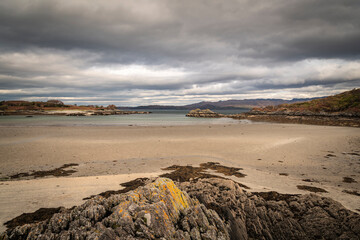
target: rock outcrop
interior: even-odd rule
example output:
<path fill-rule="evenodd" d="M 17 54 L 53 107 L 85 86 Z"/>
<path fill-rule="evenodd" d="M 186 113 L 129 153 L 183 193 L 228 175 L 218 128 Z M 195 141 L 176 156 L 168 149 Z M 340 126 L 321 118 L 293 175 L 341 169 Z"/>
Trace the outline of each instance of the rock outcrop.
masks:
<path fill-rule="evenodd" d="M 300 239 L 360 239 L 360 215 L 345 209 L 341 204 L 328 198 L 318 196 L 313 194 L 299 195 L 280 194 L 275 192 L 259 193 L 250 193 L 243 190 L 240 184 L 227 179 L 217 178 L 206 178 L 177 183 L 178 187 L 170 179 L 158 177 L 155 181 L 151 180 L 145 185 L 127 193 L 111 195 L 107 198 L 98 196 L 89 200 L 82 205 L 71 209 L 63 209 L 60 213 L 56 213 L 48 220 L 37 223 L 21 225 L 2 234 L 1 239 L 190 239 L 235 239 L 239 240 L 252 239 Z"/>
<path fill-rule="evenodd" d="M 285 239 L 360 239 L 360 215 L 351 211 L 347 210 L 339 203 L 329 198 L 319 196 L 314 194 L 300 195 L 279 194 L 275 192 L 259 193 L 251 193 L 243 191 L 238 184 L 230 180 L 214 178 L 208 179 L 201 179 L 196 182 L 184 182 L 180 184 L 180 188 L 188 193 L 190 197 L 196 198 L 209 209 L 215 210 L 224 221 L 225 225 L 229 226 L 229 233 L 232 239 L 271 239 L 278 240 Z"/>
<path fill-rule="evenodd" d="M 306 112 L 263 112 L 256 110 L 245 113 L 232 115 L 228 115 L 227 117 L 240 120 L 245 119 L 253 121 L 262 122 L 288 123 L 301 124 L 319 125 L 334 126 L 339 126 L 360 127 L 360 117 L 353 114 L 333 113 L 332 114 L 318 113 L 318 114 Z"/>
<path fill-rule="evenodd" d="M 194 198 L 190 198 L 187 193 L 180 190 L 175 185 L 170 179 L 163 178 L 159 178 L 154 181 L 133 191 L 123 194 L 112 195 L 108 198 L 98 196 L 87 201 L 82 205 L 70 210 L 64 209 L 59 213 L 54 214 L 50 219 L 42 222 L 20 226 L 6 232 L 0 237 L 0 239 L 120 239 L 221 239 L 225 240 L 230 239 L 228 233 L 227 228 L 216 212 L 208 209 Z"/>
<path fill-rule="evenodd" d="M 200 110 L 202 109 L 193 109 L 195 110 L 191 110 L 188 114 L 185 115 L 188 117 L 196 117 L 213 118 L 218 118 L 223 117 L 226 115 L 216 113 L 208 109 Z"/>

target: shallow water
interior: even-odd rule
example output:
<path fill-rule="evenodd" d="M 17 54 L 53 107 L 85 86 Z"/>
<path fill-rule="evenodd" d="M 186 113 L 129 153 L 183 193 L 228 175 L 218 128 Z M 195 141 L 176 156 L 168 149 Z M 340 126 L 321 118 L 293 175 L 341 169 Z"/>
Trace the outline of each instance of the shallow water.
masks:
<path fill-rule="evenodd" d="M 0 116 L 0 126 L 126 126 L 130 125 L 137 126 L 155 126 L 184 125 L 209 124 L 227 124 L 250 123 L 250 121 L 242 120 L 241 121 L 227 118 L 194 118 L 185 116 L 188 111 L 184 110 L 155 110 L 142 110 L 145 111 L 151 111 L 151 114 L 114 115 L 106 116 L 46 116 L 36 115 L 32 117 L 20 116 Z M 218 113 L 229 114 L 240 113 L 248 110 L 246 109 L 242 109 L 238 110 L 227 110 L 217 111 Z"/>

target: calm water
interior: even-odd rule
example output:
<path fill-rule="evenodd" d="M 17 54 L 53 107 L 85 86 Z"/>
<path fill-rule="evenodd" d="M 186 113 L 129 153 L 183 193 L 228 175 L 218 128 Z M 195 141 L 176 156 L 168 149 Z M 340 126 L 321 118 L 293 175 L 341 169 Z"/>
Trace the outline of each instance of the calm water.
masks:
<path fill-rule="evenodd" d="M 187 110 L 143 110 L 146 111 L 151 111 L 151 114 L 114 115 L 108 116 L 85 116 L 81 117 L 71 116 L 35 116 L 31 117 L 19 116 L 0 116 L 0 126 L 129 126 L 127 125 L 142 126 L 177 125 L 211 124 L 228 124 L 249 123 L 251 122 L 246 120 L 242 121 L 225 118 L 212 119 L 204 118 L 197 118 L 185 117 Z M 239 110 L 220 110 L 215 112 L 226 114 L 232 114 L 247 111 L 247 109 L 241 109 Z"/>

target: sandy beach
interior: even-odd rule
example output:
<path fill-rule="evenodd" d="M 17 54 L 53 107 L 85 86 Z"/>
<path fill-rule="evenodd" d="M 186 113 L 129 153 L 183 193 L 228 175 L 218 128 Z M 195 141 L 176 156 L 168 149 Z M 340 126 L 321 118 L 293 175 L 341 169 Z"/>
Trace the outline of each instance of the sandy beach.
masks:
<path fill-rule="evenodd" d="M 0 127 L 0 177 L 0 231 L 5 230 L 3 223 L 25 212 L 32 212 L 42 207 L 69 207 L 83 203 L 82 198 L 108 190 L 117 190 L 123 188 L 118 184 L 140 177 L 153 177 L 166 172 L 161 169 L 175 164 L 197 166 L 201 163 L 218 162 L 222 165 L 243 168 L 240 172 L 246 174 L 244 178 L 229 177 L 251 188 L 247 191 L 277 191 L 281 193 L 298 193 L 305 194 L 311 192 L 298 189 L 298 185 L 314 186 L 328 191 L 317 194 L 337 200 L 350 210 L 360 212 L 360 197 L 354 193 L 360 193 L 360 128 L 319 126 L 288 124 L 257 123 L 249 124 L 178 126 L 155 126 L 141 127 L 137 126 L 117 127 L 113 126 L 101 127 Z M 23 178 L 8 180 L 9 176 L 21 173 L 29 173 L 54 169 L 70 163 L 79 164 L 66 169 L 75 170 L 69 176 L 57 177 L 50 176 L 43 178 L 31 179 Z M 353 192 L 351 194 L 342 191 Z"/>

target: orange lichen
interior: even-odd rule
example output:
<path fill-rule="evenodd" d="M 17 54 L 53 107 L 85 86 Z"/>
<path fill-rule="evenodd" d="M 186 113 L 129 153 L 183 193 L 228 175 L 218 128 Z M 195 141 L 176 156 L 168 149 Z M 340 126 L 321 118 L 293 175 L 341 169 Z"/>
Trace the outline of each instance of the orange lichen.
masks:
<path fill-rule="evenodd" d="M 171 195 L 170 199 L 175 210 L 177 212 L 190 206 L 187 200 L 187 199 L 181 191 L 182 190 L 178 189 L 172 181 L 168 179 L 166 179 L 162 178 L 157 180 L 157 181 L 153 183 L 155 187 L 156 187 L 160 190 L 163 190 L 163 192 Z M 161 193 L 160 195 L 161 198 L 165 198 Z"/>
<path fill-rule="evenodd" d="M 165 211 L 164 209 L 163 211 L 164 219 L 169 219 L 169 217 Z"/>

